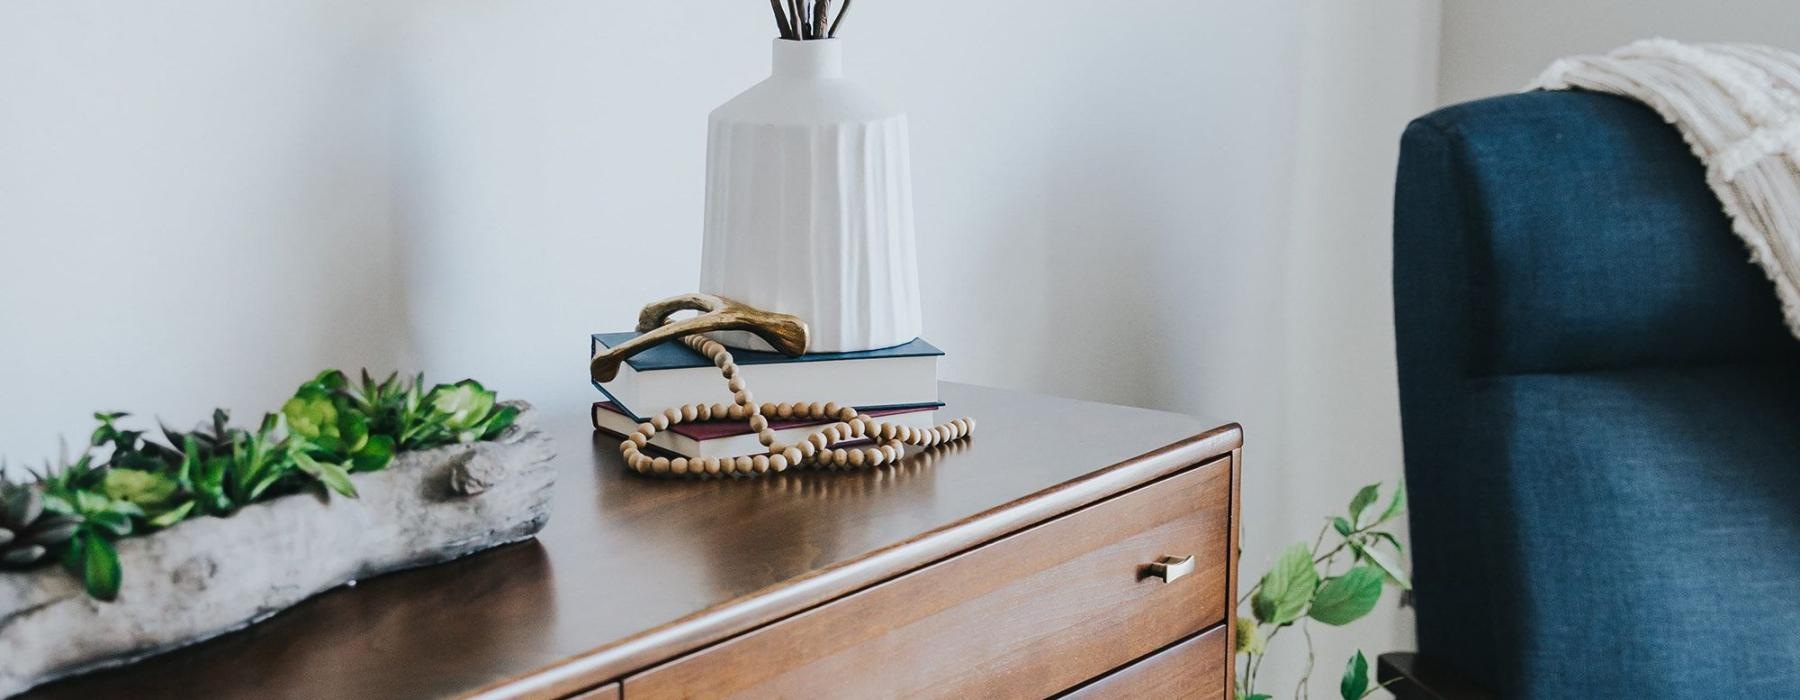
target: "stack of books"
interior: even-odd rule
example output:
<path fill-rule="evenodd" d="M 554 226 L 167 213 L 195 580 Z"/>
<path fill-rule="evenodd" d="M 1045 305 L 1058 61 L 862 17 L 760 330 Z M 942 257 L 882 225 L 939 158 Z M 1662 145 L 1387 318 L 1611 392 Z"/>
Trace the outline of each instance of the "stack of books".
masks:
<path fill-rule="evenodd" d="M 732 349 L 740 376 L 758 403 L 829 402 L 855 407 L 861 413 L 900 425 L 926 429 L 934 425 L 939 407 L 937 364 L 942 352 L 921 338 L 897 347 L 853 353 L 823 353 L 789 357 L 777 353 Z M 659 345 L 626 360 L 613 381 L 594 384 L 605 400 L 593 403 L 594 428 L 623 436 L 635 431 L 638 425 L 669 408 L 690 404 L 732 403 L 733 397 L 716 367 L 703 356 L 678 341 Z M 724 457 L 758 453 L 763 449 L 746 420 L 680 424 L 653 437 L 649 444 L 675 455 L 692 458 Z M 777 420 L 769 418 L 779 442 L 794 443 L 826 423 L 815 421 Z M 591 356 L 639 335 L 628 332 L 592 335 Z"/>

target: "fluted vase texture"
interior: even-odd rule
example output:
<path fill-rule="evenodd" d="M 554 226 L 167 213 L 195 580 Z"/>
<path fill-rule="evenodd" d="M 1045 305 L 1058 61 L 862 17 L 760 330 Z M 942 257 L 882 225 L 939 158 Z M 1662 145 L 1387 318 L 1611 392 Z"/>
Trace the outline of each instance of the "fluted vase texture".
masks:
<path fill-rule="evenodd" d="M 811 329 L 810 353 L 859 351 L 901 345 L 919 336 L 921 323 L 914 237 L 907 120 L 903 113 L 843 77 L 841 39 L 798 41 L 775 39 L 772 76 L 716 109 L 709 118 L 707 186 L 701 290 L 804 319 Z M 728 346 L 765 350 L 769 347 L 753 335 L 735 332 L 717 335 Z"/>

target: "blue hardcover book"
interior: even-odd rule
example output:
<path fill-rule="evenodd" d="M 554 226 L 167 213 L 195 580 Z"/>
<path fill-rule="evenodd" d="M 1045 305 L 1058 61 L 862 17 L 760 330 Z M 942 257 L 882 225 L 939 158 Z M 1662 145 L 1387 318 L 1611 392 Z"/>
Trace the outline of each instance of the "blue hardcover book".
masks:
<path fill-rule="evenodd" d="M 758 402 L 830 401 L 861 408 L 938 404 L 937 361 L 944 353 L 921 338 L 900 346 L 863 352 L 806 354 L 794 359 L 777 353 L 733 349 L 740 376 Z M 732 396 L 718 370 L 703 356 L 677 341 L 654 347 L 626 360 L 615 380 L 594 386 L 633 416 L 649 416 L 671 407 L 692 403 L 732 403 Z M 639 335 L 634 332 L 593 334 L 590 356 Z"/>

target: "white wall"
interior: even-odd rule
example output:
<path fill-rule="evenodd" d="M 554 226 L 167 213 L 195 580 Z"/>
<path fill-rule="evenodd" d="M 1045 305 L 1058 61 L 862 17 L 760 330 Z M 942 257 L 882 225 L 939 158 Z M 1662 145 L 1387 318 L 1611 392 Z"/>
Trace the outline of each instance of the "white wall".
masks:
<path fill-rule="evenodd" d="M 392 366 L 406 337 L 391 234 L 394 180 L 389 133 L 390 31 L 398 4 L 345 0 L 196 0 L 141 2 L 0 0 L 0 456 L 33 465 L 56 453 L 59 432 L 80 446 L 97 408 L 153 413 L 185 427 L 219 404 L 246 414 L 272 409 L 300 381 L 327 364 Z"/>
<path fill-rule="evenodd" d="M 422 367 L 443 378 L 471 376 L 560 412 L 584 410 L 586 333 L 628 327 L 644 301 L 692 289 L 697 282 L 706 112 L 767 73 L 767 5 L 716 0 L 677 14 L 664 3 L 438 0 L 169 0 L 153 3 L 0 1 L 0 392 L 0 453 L 22 460 L 51 453 L 58 431 L 80 439 L 90 409 L 116 406 L 190 421 L 211 403 L 268 408 L 312 369 L 329 364 Z M 1433 103 L 1437 0 L 1235 2 L 1228 0 L 1143 0 L 1122 13 L 1074 0 L 860 2 L 845 26 L 850 74 L 910 108 L 927 336 L 947 350 L 946 378 L 1212 415 L 1247 426 L 1246 569 L 1254 574 L 1284 543 L 1307 536 L 1361 484 L 1399 475 L 1387 250 L 1394 148 L 1404 122 Z M 1353 630 L 1319 633 L 1324 695 L 1355 640 L 1371 652 L 1410 645 L 1403 617 L 1388 609 Z M 1264 677 L 1291 689 L 1291 669 Z"/>
<path fill-rule="evenodd" d="M 1642 38 L 1662 37 L 1693 42 L 1754 42 L 1800 51 L 1800 4 L 1788 0 L 1585 0 L 1574 2 L 1564 0 L 1444 0 L 1439 101 L 1448 104 L 1521 89 L 1556 58 L 1568 55 L 1601 53 Z"/>

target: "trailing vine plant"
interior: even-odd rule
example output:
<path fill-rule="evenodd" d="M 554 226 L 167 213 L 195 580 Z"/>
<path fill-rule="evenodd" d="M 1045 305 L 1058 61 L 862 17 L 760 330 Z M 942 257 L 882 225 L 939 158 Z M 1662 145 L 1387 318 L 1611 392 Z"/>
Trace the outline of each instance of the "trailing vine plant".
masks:
<path fill-rule="evenodd" d="M 1288 628 L 1297 627 L 1305 639 L 1306 663 L 1293 695 L 1296 700 L 1309 697 L 1309 683 L 1315 662 L 1310 623 L 1317 622 L 1332 626 L 1344 626 L 1371 613 L 1388 585 L 1410 591 L 1410 581 L 1398 563 L 1405 553 L 1397 537 L 1382 528 L 1404 513 L 1405 487 L 1397 485 L 1385 509 L 1371 510 L 1380 498 L 1380 483 L 1362 487 L 1350 501 L 1347 514 L 1329 517 L 1311 546 L 1298 541 L 1283 551 L 1269 571 L 1236 603 L 1249 609 L 1249 615 L 1238 617 L 1235 645 L 1240 666 L 1237 676 L 1236 700 L 1271 700 L 1273 695 L 1260 691 L 1257 684 L 1269 641 Z M 1338 687 L 1343 700 L 1356 700 L 1371 695 L 1381 686 L 1371 686 L 1368 659 L 1359 649 L 1347 662 Z"/>
<path fill-rule="evenodd" d="M 117 596 L 123 577 L 114 540 L 168 528 L 193 517 L 228 517 L 249 504 L 309 490 L 353 498 L 358 496 L 349 474 L 385 470 L 399 452 L 492 439 L 516 421 L 520 409 L 496 404 L 496 395 L 472 379 L 427 389 L 422 374 L 405 381 L 395 374 L 378 383 L 364 370 L 358 383 L 336 370 L 328 370 L 302 385 L 278 412 L 265 415 L 255 430 L 230 426 L 227 411 L 215 409 L 209 422 L 188 433 L 161 427 L 162 443 L 117 424 L 128 414 L 112 412 L 95 413 L 98 424 L 79 458 L 66 456 L 17 484 L 0 477 L 0 569 L 21 570 L 58 562 L 81 580 L 92 597 L 110 601 Z"/>

